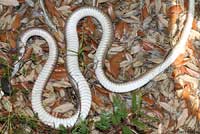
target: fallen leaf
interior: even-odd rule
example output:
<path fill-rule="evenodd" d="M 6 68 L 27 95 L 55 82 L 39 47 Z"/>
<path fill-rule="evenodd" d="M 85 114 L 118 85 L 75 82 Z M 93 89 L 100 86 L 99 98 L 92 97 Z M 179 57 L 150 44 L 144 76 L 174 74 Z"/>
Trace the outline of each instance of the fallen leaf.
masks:
<path fill-rule="evenodd" d="M 23 59 L 24 61 L 29 60 L 32 54 L 33 50 L 32 46 L 31 48 L 30 46 L 26 51 L 26 52 L 23 57 Z"/>
<path fill-rule="evenodd" d="M 55 4 L 51 1 L 53 0 L 46 0 L 44 1 L 47 9 L 49 13 L 53 16 L 55 16 L 59 18 L 60 17 L 62 16 L 60 14 L 55 7 Z"/>
<path fill-rule="evenodd" d="M 120 39 L 121 39 L 123 35 L 127 30 L 128 32 L 128 28 L 129 28 L 127 23 L 123 21 L 121 21 L 117 23 L 115 27 L 115 38 Z"/>
<path fill-rule="evenodd" d="M 92 17 L 87 17 L 87 27 L 91 34 L 95 32 L 96 28 L 96 27 L 92 19 Z"/>
<path fill-rule="evenodd" d="M 101 107 L 105 106 L 104 105 L 102 100 L 99 95 L 98 97 L 97 95 L 93 93 L 92 97 L 92 101 L 99 106 Z"/>
<path fill-rule="evenodd" d="M 61 105 L 53 109 L 53 112 L 64 113 L 74 109 L 74 105 L 71 103 L 67 102 L 67 103 Z"/>
<path fill-rule="evenodd" d="M 115 55 L 109 60 L 110 62 L 110 71 L 112 72 L 110 72 L 114 78 L 117 78 L 120 72 L 120 63 L 124 58 L 125 60 L 125 54 L 122 52 L 119 53 Z"/>
<path fill-rule="evenodd" d="M 149 105 L 154 105 L 155 103 L 156 102 L 152 99 L 148 97 L 150 96 L 147 95 L 143 95 L 145 96 L 142 96 L 143 101 L 144 101 Z"/>
<path fill-rule="evenodd" d="M 65 79 L 67 78 L 67 74 L 66 69 L 64 66 L 65 65 L 60 65 L 56 66 L 56 67 L 51 76 L 50 79 L 58 80 Z"/>
<path fill-rule="evenodd" d="M 19 6 L 19 2 L 16 0 L 0 0 L 0 5 L 11 6 Z"/>
<path fill-rule="evenodd" d="M 167 12 L 167 14 L 169 17 L 175 14 L 178 16 L 179 14 L 183 12 L 183 10 L 181 6 L 179 5 L 174 5 L 170 7 L 169 8 Z"/>
<path fill-rule="evenodd" d="M 197 21 L 198 20 L 194 19 L 192 25 L 192 29 L 197 30 Z"/>
<path fill-rule="evenodd" d="M 167 103 L 163 102 L 159 102 L 159 105 L 164 109 L 170 113 L 174 113 L 172 112 L 176 111 L 174 108 Z"/>
<path fill-rule="evenodd" d="M 188 100 L 190 99 L 190 88 L 191 88 L 190 84 L 186 84 L 186 85 L 183 90 L 182 94 L 182 98 L 187 101 Z"/>
<path fill-rule="evenodd" d="M 189 4 L 188 0 L 184 0 L 184 7 L 187 11 Z"/>
<path fill-rule="evenodd" d="M 109 95 L 110 92 L 103 88 L 98 86 L 93 87 L 96 88 L 93 90 L 95 90 L 99 93 L 106 96 L 110 96 Z"/>
<path fill-rule="evenodd" d="M 173 66 L 177 67 L 181 66 L 185 63 L 184 60 L 185 55 L 184 54 L 180 54 L 173 63 Z"/>
<path fill-rule="evenodd" d="M 156 0 L 155 3 L 156 10 L 155 8 L 156 14 L 158 14 L 160 10 L 162 5 L 161 4 L 161 0 Z"/>
<path fill-rule="evenodd" d="M 18 0 L 19 3 L 24 3 L 26 1 L 24 0 Z"/>
<path fill-rule="evenodd" d="M 0 41 L 2 42 L 6 42 L 7 38 L 7 35 L 4 33 L 6 32 L 0 34 Z"/>
<path fill-rule="evenodd" d="M 164 115 L 161 109 L 152 107 L 147 106 L 149 107 L 145 107 L 152 112 L 154 114 L 160 119 L 162 120 L 164 117 Z"/>
<path fill-rule="evenodd" d="M 190 88 L 198 89 L 199 81 L 199 79 L 198 78 L 190 77 L 192 76 L 185 74 L 181 74 L 183 75 L 179 75 L 176 79 L 181 82 L 185 82 L 183 83 L 188 82 L 192 85 L 191 86 Z"/>
<path fill-rule="evenodd" d="M 2 101 L 1 99 L 1 103 L 2 103 L 4 108 L 9 112 L 12 112 L 13 110 L 12 105 L 9 99 L 7 98 L 9 97 L 3 97 Z"/>
<path fill-rule="evenodd" d="M 64 36 L 63 32 L 60 31 L 62 30 L 57 30 L 59 31 L 53 31 L 53 34 L 58 42 L 63 42 L 64 40 Z"/>
<path fill-rule="evenodd" d="M 7 35 L 7 39 L 9 42 L 11 48 L 16 48 L 16 42 L 17 38 L 16 40 L 16 34 L 13 32 L 7 32 L 6 35 Z"/>
<path fill-rule="evenodd" d="M 162 54 L 164 55 L 166 52 L 165 50 L 157 45 L 146 41 L 142 41 L 141 44 L 144 50 L 147 51 L 152 51 L 156 49 L 157 50 Z"/>
<path fill-rule="evenodd" d="M 168 128 L 174 127 L 175 123 L 176 123 L 174 119 L 171 118 L 168 125 Z"/>
<path fill-rule="evenodd" d="M 111 19 L 114 20 L 115 20 L 116 16 L 116 14 L 115 14 L 113 5 L 110 3 L 108 3 L 108 13 Z"/>
<path fill-rule="evenodd" d="M 142 30 L 138 30 L 137 33 L 137 35 L 142 37 L 146 35 L 145 34 Z"/>
<path fill-rule="evenodd" d="M 183 125 L 184 125 L 185 122 L 188 117 L 188 109 L 184 109 L 180 116 L 179 117 L 177 121 L 177 126 L 176 127 L 177 129 L 181 127 Z"/>
<path fill-rule="evenodd" d="M 142 9 L 141 14 L 141 20 L 144 21 L 149 15 L 146 4 L 145 4 Z"/>
<path fill-rule="evenodd" d="M 168 9 L 167 14 L 169 18 L 168 27 L 168 31 L 171 32 L 173 30 L 174 26 L 175 25 L 180 13 L 184 12 L 183 11 L 183 10 L 180 5 L 176 5 L 172 6 Z"/>
<path fill-rule="evenodd" d="M 194 77 L 199 78 L 200 76 L 200 72 L 197 72 L 187 67 L 183 67 L 185 68 L 186 75 L 187 74 Z"/>
<path fill-rule="evenodd" d="M 18 29 L 21 25 L 20 21 L 21 23 L 21 18 L 20 14 L 16 14 L 15 17 L 15 18 L 11 26 L 12 30 L 14 31 Z"/>

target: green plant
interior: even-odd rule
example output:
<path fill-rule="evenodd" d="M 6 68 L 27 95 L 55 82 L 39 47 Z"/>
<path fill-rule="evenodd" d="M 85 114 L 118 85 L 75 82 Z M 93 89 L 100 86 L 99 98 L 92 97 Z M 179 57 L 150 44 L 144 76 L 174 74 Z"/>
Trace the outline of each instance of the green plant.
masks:
<path fill-rule="evenodd" d="M 87 121 L 82 121 L 73 128 L 72 129 L 71 133 L 74 134 L 89 134 L 88 123 Z M 69 130 L 65 127 L 62 125 L 61 124 L 58 130 L 58 133 L 61 134 L 67 134 Z"/>
<path fill-rule="evenodd" d="M 0 133 L 2 133 L 2 134 L 6 132 L 10 133 L 8 134 L 13 134 L 18 132 L 19 133 L 23 133 L 21 134 L 25 133 L 27 134 L 27 133 L 23 127 L 20 126 L 27 126 L 31 128 L 32 129 L 36 129 L 38 126 L 39 120 L 37 118 L 33 117 L 26 116 L 21 114 L 10 113 L 6 116 L 2 117 L 0 117 L 0 124 L 2 124 L 2 129 L 1 127 Z"/>
<path fill-rule="evenodd" d="M 126 105 L 119 97 L 120 96 L 117 96 L 113 98 L 113 106 L 114 110 L 111 118 L 112 119 L 112 123 L 113 125 L 117 125 L 126 118 L 128 114 L 127 112 Z"/>
<path fill-rule="evenodd" d="M 122 134 L 133 134 L 132 130 L 128 127 L 127 126 L 123 126 L 122 129 Z"/>
<path fill-rule="evenodd" d="M 137 131 L 141 133 L 144 133 L 147 129 L 148 131 L 148 126 L 141 120 L 146 119 L 153 121 L 159 121 L 153 117 L 146 115 L 142 110 L 142 92 L 134 91 L 132 95 L 132 105 L 131 110 L 127 109 L 126 106 L 125 102 L 118 96 L 113 97 L 113 113 L 107 114 L 104 113 L 100 115 L 100 120 L 95 123 L 95 126 L 98 130 L 103 131 L 111 131 L 114 133 L 120 131 L 124 134 L 128 134 L 137 133 Z M 133 129 L 134 127 L 134 131 Z"/>
<path fill-rule="evenodd" d="M 89 134 L 88 123 L 87 121 L 81 121 L 80 123 L 76 125 L 74 129 L 72 130 L 72 134 Z"/>
<path fill-rule="evenodd" d="M 100 130 L 106 130 L 110 128 L 111 126 L 111 114 L 103 113 L 104 114 L 100 115 L 100 120 L 95 123 L 95 127 Z"/>

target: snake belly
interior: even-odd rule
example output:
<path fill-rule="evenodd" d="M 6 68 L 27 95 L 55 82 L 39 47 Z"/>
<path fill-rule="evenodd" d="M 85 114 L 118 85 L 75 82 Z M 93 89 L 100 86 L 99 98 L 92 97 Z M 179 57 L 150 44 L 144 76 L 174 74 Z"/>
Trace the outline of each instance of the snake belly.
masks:
<path fill-rule="evenodd" d="M 189 8 L 185 25 L 180 38 L 177 44 L 172 50 L 166 58 L 164 62 L 158 65 L 143 75 L 131 81 L 123 83 L 116 83 L 108 79 L 104 72 L 104 60 L 109 47 L 112 42 L 113 31 L 112 28 L 112 24 L 108 16 L 100 10 L 96 8 L 92 7 L 84 7 L 79 9 L 74 12 L 73 13 L 69 19 L 68 19 L 65 31 L 66 32 L 67 52 L 67 57 L 66 55 L 67 62 L 67 66 L 69 73 L 73 78 L 75 80 L 79 83 L 79 77 L 80 75 L 80 80 L 83 80 L 83 83 L 78 85 L 79 90 L 81 91 L 86 89 L 89 90 L 88 86 L 85 86 L 85 89 L 81 89 L 83 85 L 86 85 L 84 77 L 81 74 L 78 64 L 78 57 L 77 55 L 79 47 L 79 44 L 76 27 L 77 29 L 77 23 L 83 18 L 87 16 L 91 16 L 98 20 L 98 21 L 101 25 L 103 31 L 102 32 L 102 37 L 96 52 L 94 59 L 94 63 L 95 73 L 98 80 L 106 89 L 112 91 L 112 92 L 121 93 L 132 91 L 145 85 L 146 84 L 156 76 L 162 72 L 172 64 L 181 53 L 184 53 L 185 49 L 185 46 L 191 30 L 194 16 L 194 0 L 189 0 Z M 88 95 L 84 96 L 80 97 L 83 98 L 90 96 Z"/>
<path fill-rule="evenodd" d="M 58 56 L 58 50 L 55 39 L 46 31 L 40 28 L 31 28 L 27 30 L 19 37 L 18 46 L 19 49 L 20 47 L 20 52 L 19 50 L 20 55 L 17 59 L 21 59 L 25 51 L 25 47 L 27 43 L 28 39 L 34 36 L 39 36 L 46 40 L 49 48 L 49 54 L 48 58 L 39 75 L 36 81 L 35 82 L 32 92 L 32 101 L 31 99 L 32 107 L 33 111 L 37 114 L 39 119 L 45 124 L 50 126 L 54 128 L 59 128 L 60 125 L 62 125 L 66 127 L 72 127 L 76 123 L 79 116 L 79 110 L 76 114 L 69 118 L 58 118 L 48 113 L 44 108 L 42 104 L 42 92 L 45 87 L 54 68 L 57 62 Z"/>

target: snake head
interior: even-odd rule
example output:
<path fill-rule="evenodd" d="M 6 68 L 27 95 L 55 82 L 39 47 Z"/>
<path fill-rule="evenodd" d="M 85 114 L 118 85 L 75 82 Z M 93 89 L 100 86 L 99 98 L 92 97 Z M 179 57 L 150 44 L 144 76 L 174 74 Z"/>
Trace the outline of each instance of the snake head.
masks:
<path fill-rule="evenodd" d="M 13 70 L 11 74 L 11 78 L 15 76 L 19 70 L 20 70 L 24 63 L 23 64 L 22 60 L 21 60 L 17 62 L 14 66 Z"/>

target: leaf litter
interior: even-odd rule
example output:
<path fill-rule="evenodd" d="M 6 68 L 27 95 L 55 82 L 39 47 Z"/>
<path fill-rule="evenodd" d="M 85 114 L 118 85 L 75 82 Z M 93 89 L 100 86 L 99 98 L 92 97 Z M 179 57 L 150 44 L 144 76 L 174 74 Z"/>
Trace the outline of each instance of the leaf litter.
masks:
<path fill-rule="evenodd" d="M 168 53 L 176 43 L 180 36 L 181 30 L 184 26 L 185 17 L 187 6 L 187 0 L 184 2 L 181 0 L 176 1 L 146 0 L 134 1 L 128 0 L 120 1 L 114 0 L 110 1 L 106 0 L 99 0 L 97 4 L 99 8 L 110 16 L 113 24 L 114 32 L 114 38 L 105 60 L 105 72 L 109 79 L 119 82 L 123 82 L 132 80 L 140 76 L 158 64 L 163 62 Z M 29 27 L 33 27 L 38 26 L 48 30 L 54 35 L 58 43 L 59 51 L 59 61 L 48 83 L 43 92 L 43 104 L 46 110 L 52 115 L 63 118 L 69 117 L 75 113 L 78 107 L 78 97 L 75 90 L 70 83 L 64 64 L 65 58 L 64 23 L 72 12 L 77 8 L 82 6 L 81 2 L 90 4 L 90 1 L 85 0 L 77 1 L 73 0 L 67 1 L 57 1 L 53 0 L 45 1 L 46 12 L 55 27 L 58 31 L 53 31 L 48 25 L 42 13 L 43 11 L 39 1 L 25 0 L 2 0 L 0 3 L 0 56 L 8 61 L 10 66 L 12 66 L 17 57 L 16 44 L 17 38 L 19 34 Z M 198 15 L 193 23 L 193 29 L 190 36 L 185 53 L 178 57 L 171 67 L 166 70 L 140 89 L 142 93 L 142 112 L 151 117 L 160 119 L 155 122 L 144 118 L 140 118 L 149 126 L 150 133 L 178 133 L 191 131 L 196 132 L 200 132 L 198 121 L 200 119 L 199 100 L 199 56 L 200 36 L 197 24 L 199 18 Z M 17 114 L 22 113 L 26 116 L 34 118 L 34 114 L 31 108 L 31 90 L 36 79 L 43 65 L 48 57 L 48 51 L 46 41 L 38 37 L 34 37 L 28 42 L 33 45 L 28 48 L 24 58 L 25 63 L 18 74 L 11 82 L 14 88 L 14 93 L 10 96 L 2 96 L 0 103 L 0 116 L 9 116 L 10 111 Z M 101 111 L 112 111 L 112 99 L 115 94 L 110 92 L 105 89 L 98 83 L 94 74 L 93 65 L 92 61 L 101 36 L 101 30 L 99 25 L 95 19 L 88 17 L 80 22 L 78 26 L 79 39 L 82 40 L 82 47 L 79 55 L 80 67 L 90 85 L 93 96 L 92 109 L 88 117 L 89 120 L 95 120 L 95 118 L 100 118 Z M 40 133 L 48 130 L 43 124 L 38 123 L 42 130 L 26 127 L 35 133 Z M 129 106 L 131 99 L 131 93 L 125 93 L 120 95 Z M 95 129 L 94 124 L 91 123 L 91 131 L 97 133 L 103 133 Z M 0 69 L 1 78 L 6 72 L 1 67 Z M 3 127 L 4 122 L 0 122 L 0 128 Z M 13 129 L 18 129 L 18 127 L 13 127 Z M 124 132 L 126 127 L 123 127 Z"/>

